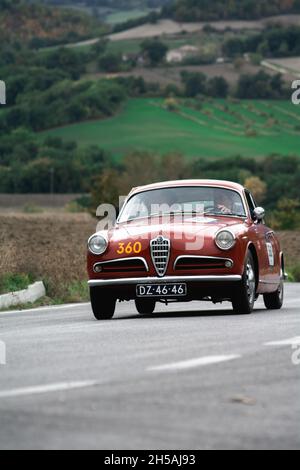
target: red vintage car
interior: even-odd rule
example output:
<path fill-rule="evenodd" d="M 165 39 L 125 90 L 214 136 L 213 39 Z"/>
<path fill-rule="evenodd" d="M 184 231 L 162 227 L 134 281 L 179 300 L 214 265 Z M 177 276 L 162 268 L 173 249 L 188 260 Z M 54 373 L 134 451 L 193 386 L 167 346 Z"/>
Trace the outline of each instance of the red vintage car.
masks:
<path fill-rule="evenodd" d="M 267 309 L 279 309 L 283 306 L 284 288 L 284 257 L 276 234 L 264 222 L 264 210 L 257 206 L 251 193 L 239 184 L 224 181 L 206 180 L 188 180 L 159 183 L 133 189 L 127 198 L 112 229 L 95 233 L 88 241 L 88 272 L 92 309 L 97 320 L 113 318 L 117 300 L 122 301 L 134 300 L 139 314 L 153 314 L 157 302 L 170 302 L 211 301 L 215 303 L 226 301 L 232 302 L 234 312 L 238 314 L 250 314 L 259 295 L 263 295 Z"/>

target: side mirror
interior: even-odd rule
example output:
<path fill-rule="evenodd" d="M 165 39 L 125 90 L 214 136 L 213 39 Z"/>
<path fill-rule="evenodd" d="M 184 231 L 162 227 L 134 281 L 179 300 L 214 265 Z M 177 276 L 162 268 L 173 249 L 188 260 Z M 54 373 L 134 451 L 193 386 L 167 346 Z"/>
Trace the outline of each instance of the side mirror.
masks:
<path fill-rule="evenodd" d="M 253 216 L 254 220 L 256 220 L 260 222 L 265 218 L 265 212 L 264 208 L 260 207 L 256 207 L 253 212 Z"/>

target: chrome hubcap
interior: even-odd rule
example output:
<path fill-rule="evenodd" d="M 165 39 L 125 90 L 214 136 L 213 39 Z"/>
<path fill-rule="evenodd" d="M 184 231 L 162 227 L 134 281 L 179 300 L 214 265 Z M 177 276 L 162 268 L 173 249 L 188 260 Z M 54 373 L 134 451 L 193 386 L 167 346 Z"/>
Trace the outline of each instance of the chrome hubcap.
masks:
<path fill-rule="evenodd" d="M 247 292 L 250 305 L 251 304 L 253 304 L 255 299 L 255 289 L 256 285 L 255 280 L 255 275 L 253 267 L 251 263 L 249 262 L 248 262 L 246 270 L 246 278 Z"/>

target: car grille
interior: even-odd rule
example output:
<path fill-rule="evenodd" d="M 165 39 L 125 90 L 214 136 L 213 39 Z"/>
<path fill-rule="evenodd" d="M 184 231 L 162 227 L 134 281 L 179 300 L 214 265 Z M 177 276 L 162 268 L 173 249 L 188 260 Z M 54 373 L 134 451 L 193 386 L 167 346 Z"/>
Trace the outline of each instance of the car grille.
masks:
<path fill-rule="evenodd" d="M 152 260 L 158 276 L 163 277 L 166 273 L 170 256 L 170 240 L 167 239 L 161 236 L 160 236 L 153 240 L 152 240 L 150 245 Z"/>
<path fill-rule="evenodd" d="M 147 264 L 143 259 L 139 258 L 134 258 L 130 259 L 126 259 L 114 260 L 106 262 L 101 263 L 96 263 L 94 266 L 94 272 L 99 273 L 120 273 L 143 272 L 147 272 L 148 268 Z"/>

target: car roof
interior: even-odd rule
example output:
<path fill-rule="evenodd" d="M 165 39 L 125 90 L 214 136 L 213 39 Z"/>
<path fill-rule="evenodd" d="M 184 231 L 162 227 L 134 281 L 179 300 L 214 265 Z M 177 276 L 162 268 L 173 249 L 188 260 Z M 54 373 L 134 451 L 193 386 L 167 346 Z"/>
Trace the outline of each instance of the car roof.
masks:
<path fill-rule="evenodd" d="M 189 180 L 184 180 L 168 181 L 151 184 L 135 188 L 131 191 L 130 196 L 136 193 L 152 190 L 159 189 L 179 187 L 194 187 L 198 186 L 217 187 L 234 190 L 239 192 L 243 192 L 244 188 L 243 186 L 237 183 L 232 182 L 228 181 L 217 180 L 201 179 L 193 179 Z"/>

